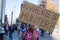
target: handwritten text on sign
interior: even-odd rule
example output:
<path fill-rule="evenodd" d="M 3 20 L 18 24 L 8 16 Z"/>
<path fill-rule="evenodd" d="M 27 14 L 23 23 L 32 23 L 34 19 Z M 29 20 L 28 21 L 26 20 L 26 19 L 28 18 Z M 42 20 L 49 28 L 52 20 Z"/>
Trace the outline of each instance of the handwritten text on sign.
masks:
<path fill-rule="evenodd" d="M 45 9 L 40 7 L 41 6 L 30 5 L 26 3 L 25 5 L 24 3 L 22 8 L 30 11 L 31 12 L 32 12 L 45 17 L 50 19 L 56 21 L 56 20 L 58 16 L 56 15 L 59 15 L 55 13 Z"/>

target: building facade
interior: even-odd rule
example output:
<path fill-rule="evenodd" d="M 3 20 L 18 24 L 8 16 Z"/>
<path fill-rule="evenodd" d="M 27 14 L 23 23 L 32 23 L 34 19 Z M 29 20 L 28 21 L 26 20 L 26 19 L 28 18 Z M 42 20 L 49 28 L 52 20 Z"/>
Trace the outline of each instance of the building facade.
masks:
<path fill-rule="evenodd" d="M 0 0 L 0 25 L 2 22 L 2 0 Z"/>
<path fill-rule="evenodd" d="M 0 23 L 4 23 L 4 19 L 5 11 L 6 0 L 0 0 Z"/>

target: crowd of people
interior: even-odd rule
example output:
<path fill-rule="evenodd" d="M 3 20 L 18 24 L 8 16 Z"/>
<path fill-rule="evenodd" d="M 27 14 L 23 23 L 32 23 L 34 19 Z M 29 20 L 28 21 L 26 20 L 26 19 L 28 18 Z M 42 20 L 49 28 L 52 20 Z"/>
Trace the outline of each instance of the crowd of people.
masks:
<path fill-rule="evenodd" d="M 12 35 L 16 30 L 18 32 L 19 40 L 38 40 L 40 36 L 43 37 L 44 35 L 45 30 L 41 29 L 40 30 L 37 26 L 28 24 L 28 23 L 21 22 L 21 23 L 14 24 L 10 25 L 7 23 L 2 25 L 3 29 L 4 27 L 4 32 L 2 34 L 0 33 L 1 40 L 3 40 L 3 35 L 8 35 L 9 33 L 9 40 L 12 40 Z M 40 31 L 41 31 L 41 32 L 40 33 Z"/>

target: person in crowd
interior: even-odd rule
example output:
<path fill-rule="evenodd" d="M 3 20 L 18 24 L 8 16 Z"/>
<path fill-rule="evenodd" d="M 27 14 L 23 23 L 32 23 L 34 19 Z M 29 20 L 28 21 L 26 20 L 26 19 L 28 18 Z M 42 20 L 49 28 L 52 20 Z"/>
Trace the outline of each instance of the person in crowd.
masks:
<path fill-rule="evenodd" d="M 35 26 L 33 32 L 34 40 L 38 40 L 38 36 L 39 30 L 38 26 Z"/>
<path fill-rule="evenodd" d="M 28 23 L 21 22 L 21 31 L 23 35 L 22 36 L 22 40 L 25 40 L 25 36 L 27 28 L 29 25 Z"/>
<path fill-rule="evenodd" d="M 5 34 L 8 35 L 8 30 L 9 32 L 8 26 L 9 26 L 7 22 L 4 27 L 5 31 Z"/>
<path fill-rule="evenodd" d="M 18 24 L 17 26 L 18 36 L 20 31 L 20 26 L 22 25 Z"/>
<path fill-rule="evenodd" d="M 39 28 L 38 36 L 38 40 L 41 40 L 40 37 L 44 37 L 44 30 Z"/>
<path fill-rule="evenodd" d="M 17 25 L 15 23 L 15 31 L 17 31 Z"/>
<path fill-rule="evenodd" d="M 0 24 L 0 40 L 3 40 L 3 36 L 5 32 L 4 27 L 4 26 Z"/>
<path fill-rule="evenodd" d="M 52 32 L 49 32 L 48 35 L 52 35 Z"/>
<path fill-rule="evenodd" d="M 44 30 L 43 29 L 39 29 L 41 30 L 41 35 L 39 36 L 44 37 Z"/>
<path fill-rule="evenodd" d="M 9 40 L 12 40 L 13 29 L 12 26 L 13 25 L 9 26 Z"/>
<path fill-rule="evenodd" d="M 17 31 L 17 28 L 15 23 L 13 26 L 14 27 L 14 31 Z"/>
<path fill-rule="evenodd" d="M 6 24 L 4 24 L 5 36 L 6 34 Z"/>
<path fill-rule="evenodd" d="M 14 33 L 14 24 L 12 24 L 12 30 Z"/>
<path fill-rule="evenodd" d="M 25 40 L 32 40 L 33 34 L 33 28 L 34 26 L 33 25 L 29 25 L 29 28 L 28 26 L 27 31 L 25 36 Z"/>
<path fill-rule="evenodd" d="M 20 22 L 17 26 L 18 36 L 19 36 L 19 40 L 22 40 L 22 35 L 21 28 L 22 30 L 21 24 Z"/>
<path fill-rule="evenodd" d="M 22 30 L 20 30 L 24 33 L 26 30 L 28 26 L 28 23 L 23 23 L 22 21 Z"/>
<path fill-rule="evenodd" d="M 23 34 L 21 30 L 22 28 L 20 24 L 20 26 L 19 29 L 20 27 L 19 34 L 19 40 L 22 40 L 22 36 Z"/>
<path fill-rule="evenodd" d="M 42 40 L 40 39 L 41 35 L 40 37 L 41 34 L 41 31 L 39 27 L 38 38 L 38 40 Z"/>

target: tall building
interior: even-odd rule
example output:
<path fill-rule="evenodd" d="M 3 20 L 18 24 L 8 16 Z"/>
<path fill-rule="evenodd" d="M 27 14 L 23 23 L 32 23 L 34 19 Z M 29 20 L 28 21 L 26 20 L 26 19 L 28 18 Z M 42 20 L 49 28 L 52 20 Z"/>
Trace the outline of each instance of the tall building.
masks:
<path fill-rule="evenodd" d="M 6 1 L 7 0 L 2 0 L 2 8 L 3 6 L 2 11 L 2 23 L 4 23 L 4 19 L 5 13 Z"/>
<path fill-rule="evenodd" d="M 4 17 L 4 23 L 8 23 L 8 19 L 6 14 Z"/>
<path fill-rule="evenodd" d="M 55 12 L 58 12 L 58 0 L 40 0 L 41 3 L 39 4 L 42 5 L 47 9 Z"/>
<path fill-rule="evenodd" d="M 6 0 L 0 0 L 0 23 L 4 23 L 4 19 L 5 11 Z"/>

